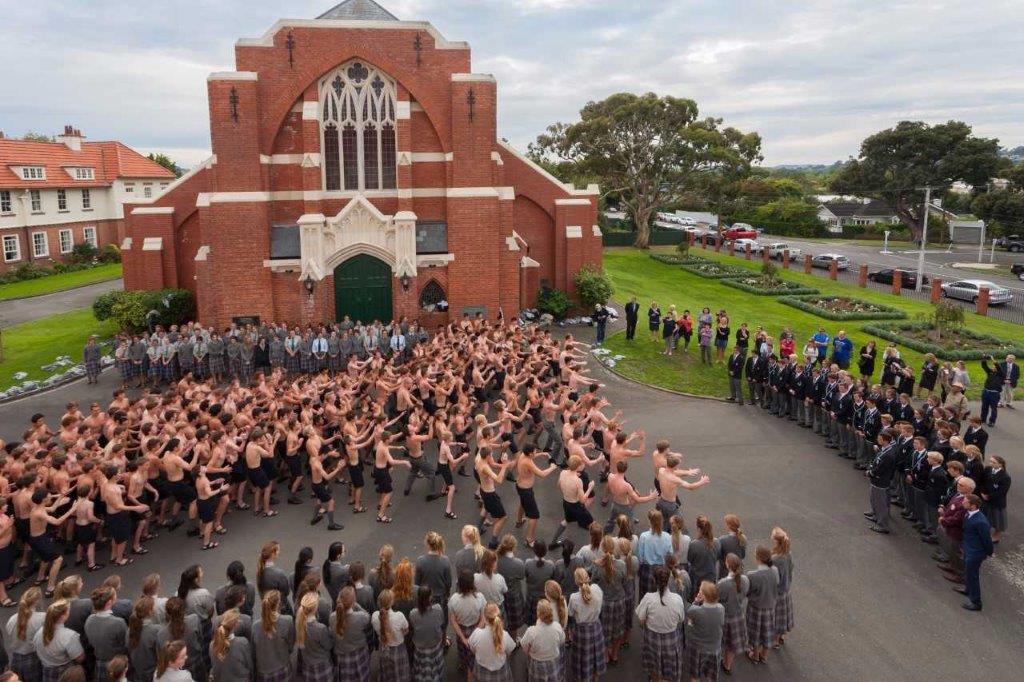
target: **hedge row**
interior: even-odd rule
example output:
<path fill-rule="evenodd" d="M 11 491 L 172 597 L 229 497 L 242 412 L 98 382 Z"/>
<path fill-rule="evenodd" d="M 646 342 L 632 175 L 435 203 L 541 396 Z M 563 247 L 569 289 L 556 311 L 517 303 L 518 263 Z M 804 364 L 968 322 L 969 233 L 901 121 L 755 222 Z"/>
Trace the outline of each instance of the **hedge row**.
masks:
<path fill-rule="evenodd" d="M 715 261 L 710 261 L 712 262 L 688 264 L 681 265 L 681 269 L 701 277 L 709 279 L 720 279 L 733 278 L 750 276 L 753 271 L 744 268 L 726 265 L 718 265 Z M 699 268 L 705 265 L 717 265 L 714 272 L 703 271 Z"/>
<path fill-rule="evenodd" d="M 907 336 L 904 332 L 930 330 L 935 328 L 930 322 L 910 322 L 906 323 L 870 324 L 862 325 L 861 330 L 887 340 L 895 342 L 924 354 L 931 353 L 942 359 L 953 361 L 962 360 L 966 361 L 979 360 L 990 354 L 998 357 L 1011 353 L 1019 357 L 1024 356 L 1024 345 L 1012 341 L 962 328 L 957 331 L 960 336 L 972 340 L 979 347 L 968 349 L 952 349 L 933 342 L 929 342 Z"/>
<path fill-rule="evenodd" d="M 802 295 L 800 296 L 783 296 L 777 299 L 779 302 L 823 318 L 836 321 L 882 319 L 906 319 L 906 313 L 896 308 L 852 297 L 830 296 L 825 297 Z M 818 306 L 810 301 L 817 299 L 832 300 L 839 298 L 848 298 L 853 301 L 871 306 L 881 310 L 873 311 L 851 312 L 837 313 Z"/>
<path fill-rule="evenodd" d="M 820 293 L 817 289 L 786 280 L 778 281 L 782 288 L 771 289 L 767 289 L 760 286 L 749 284 L 742 280 L 745 278 L 734 278 L 729 277 L 721 279 L 721 283 L 727 286 L 741 290 L 751 294 L 765 296 L 788 296 L 814 294 Z M 758 278 L 755 274 L 754 279 Z"/>

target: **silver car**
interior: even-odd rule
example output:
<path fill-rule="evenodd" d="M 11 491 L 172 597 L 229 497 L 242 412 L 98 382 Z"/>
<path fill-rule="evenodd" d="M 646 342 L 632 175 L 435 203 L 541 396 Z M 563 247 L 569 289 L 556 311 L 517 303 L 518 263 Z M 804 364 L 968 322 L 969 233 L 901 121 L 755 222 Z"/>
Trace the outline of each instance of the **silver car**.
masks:
<path fill-rule="evenodd" d="M 812 267 L 819 268 L 829 269 L 833 261 L 835 262 L 839 271 L 846 270 L 850 267 L 850 262 L 847 256 L 833 253 L 826 253 L 813 256 L 812 261 Z"/>
<path fill-rule="evenodd" d="M 941 284 L 942 297 L 959 299 L 976 303 L 978 299 L 980 289 L 984 287 L 989 290 L 989 305 L 1003 305 L 1012 301 L 1013 297 L 1012 292 L 990 281 L 977 279 L 968 279 Z"/>

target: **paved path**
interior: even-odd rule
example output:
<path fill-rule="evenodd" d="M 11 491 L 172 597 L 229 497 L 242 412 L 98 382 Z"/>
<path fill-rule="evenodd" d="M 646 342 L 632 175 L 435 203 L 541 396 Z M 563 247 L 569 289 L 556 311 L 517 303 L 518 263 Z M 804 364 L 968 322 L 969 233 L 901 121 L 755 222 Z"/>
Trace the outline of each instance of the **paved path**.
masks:
<path fill-rule="evenodd" d="M 899 680 L 972 679 L 982 667 L 990 679 L 1019 679 L 1017 652 L 1024 637 L 1022 516 L 1019 491 L 1010 497 L 1010 534 L 983 570 L 984 613 L 967 613 L 929 558 L 931 550 L 897 517 L 893 536 L 871 534 L 860 513 L 867 508 L 867 485 L 861 474 L 821 445 L 820 438 L 755 408 L 678 396 L 636 385 L 596 368 L 604 379 L 609 400 L 624 412 L 629 429 L 645 427 L 651 441 L 669 437 L 674 448 L 687 454 L 686 463 L 710 473 L 711 486 L 685 496 L 684 509 L 690 528 L 697 513 L 708 514 L 720 533 L 724 513 L 739 513 L 752 545 L 765 543 L 773 524 L 784 526 L 794 539 L 796 628 L 784 649 L 771 655 L 768 665 L 755 668 L 738 660 L 734 680 Z M 467 479 L 459 479 L 458 521 L 443 519 L 441 502 L 424 503 L 424 483 L 418 482 L 410 499 L 396 495 L 393 512 L 396 522 L 384 529 L 368 514 L 354 517 L 343 509 L 338 518 L 348 527 L 337 534 L 307 524 L 312 506 L 281 506 L 281 517 L 261 521 L 241 512 L 230 515 L 220 549 L 204 553 L 180 531 L 152 542 L 153 552 L 123 572 L 133 599 L 141 577 L 155 570 L 164 574 L 164 594 L 174 590 L 179 572 L 191 563 L 202 562 L 210 588 L 220 586 L 228 561 L 242 557 L 253 576 L 258 546 L 268 538 L 280 539 L 286 571 L 302 546 L 313 546 L 318 566 L 329 542 L 339 538 L 346 543 L 350 560 L 358 558 L 372 566 L 377 548 L 385 541 L 394 544 L 397 558 L 421 554 L 423 532 L 434 528 L 445 534 L 450 554 L 458 548 L 458 530 L 475 512 Z M 54 425 L 68 399 L 106 401 L 117 382 L 113 373 L 107 371 L 96 388 L 78 384 L 0 407 L 0 435 L 14 440 L 32 413 L 40 410 Z M 1020 443 L 1024 441 L 1024 409 L 1002 414 L 988 449 L 1008 456 L 1010 473 L 1024 481 Z M 552 534 L 560 509 L 552 480 L 538 484 L 538 501 L 544 517 L 538 530 L 542 538 Z M 631 647 L 604 680 L 617 680 L 640 674 L 641 634 L 635 630 Z M 652 471 L 638 463 L 629 474 L 642 493 L 648 490 Z M 515 492 L 507 484 L 501 492 L 507 509 L 514 514 Z M 86 574 L 87 591 L 110 573 Z M 401 468 L 395 475 L 398 491 L 406 480 Z M 575 529 L 569 534 L 579 543 L 584 535 Z M 595 515 L 603 520 L 603 510 L 595 504 Z M 370 507 L 376 496 L 367 488 Z M 526 679 L 520 666 L 515 679 Z"/>
<path fill-rule="evenodd" d="M 90 306 L 98 295 L 109 291 L 123 288 L 123 280 L 118 278 L 67 290 L 30 298 L 0 301 L 0 327 L 4 328 L 56 314 Z"/>

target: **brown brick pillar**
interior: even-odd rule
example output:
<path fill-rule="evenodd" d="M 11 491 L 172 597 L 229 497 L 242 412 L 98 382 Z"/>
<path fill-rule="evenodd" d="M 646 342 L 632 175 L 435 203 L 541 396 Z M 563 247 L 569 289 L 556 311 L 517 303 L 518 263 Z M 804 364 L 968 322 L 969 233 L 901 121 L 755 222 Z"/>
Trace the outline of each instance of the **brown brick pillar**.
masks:
<path fill-rule="evenodd" d="M 838 279 L 838 265 L 836 260 L 831 260 L 829 268 L 829 274 L 830 278 L 834 281 Z"/>
<path fill-rule="evenodd" d="M 902 280 L 902 272 L 898 269 L 893 271 L 892 295 L 897 296 L 901 296 Z"/>
<path fill-rule="evenodd" d="M 979 294 L 977 299 L 976 310 L 977 314 L 987 317 L 987 313 L 989 305 L 989 287 L 981 287 L 979 290 Z"/>
<path fill-rule="evenodd" d="M 731 240 L 728 244 L 728 255 L 730 256 L 734 256 L 735 254 L 735 242 Z"/>
<path fill-rule="evenodd" d="M 701 245 L 702 249 L 707 249 L 707 236 L 708 235 L 705 234 L 701 235 Z"/>
<path fill-rule="evenodd" d="M 688 233 L 687 231 L 687 236 L 688 242 L 691 248 L 694 246 L 696 238 L 694 232 L 690 231 Z"/>
<path fill-rule="evenodd" d="M 868 276 L 868 267 L 866 264 L 862 264 L 859 269 L 858 284 L 859 287 L 864 288 L 866 287 Z"/>
<path fill-rule="evenodd" d="M 788 248 L 783 250 L 783 268 L 788 270 L 790 267 L 790 252 Z"/>
<path fill-rule="evenodd" d="M 941 295 L 941 286 L 942 282 L 941 278 L 934 278 L 930 280 L 931 289 L 930 292 L 930 302 L 934 304 L 938 302 Z"/>
<path fill-rule="evenodd" d="M 745 247 L 745 258 L 748 262 L 752 260 L 752 248 L 750 244 L 746 244 Z"/>
<path fill-rule="evenodd" d="M 812 270 L 812 257 L 809 253 L 804 256 L 804 274 L 811 274 Z"/>
<path fill-rule="evenodd" d="M 763 263 L 767 264 L 769 262 L 770 258 L 770 254 L 768 249 L 763 247 L 762 252 L 762 259 Z"/>
<path fill-rule="evenodd" d="M 717 254 L 721 251 L 722 241 L 722 235 L 718 234 L 716 237 L 714 250 Z"/>

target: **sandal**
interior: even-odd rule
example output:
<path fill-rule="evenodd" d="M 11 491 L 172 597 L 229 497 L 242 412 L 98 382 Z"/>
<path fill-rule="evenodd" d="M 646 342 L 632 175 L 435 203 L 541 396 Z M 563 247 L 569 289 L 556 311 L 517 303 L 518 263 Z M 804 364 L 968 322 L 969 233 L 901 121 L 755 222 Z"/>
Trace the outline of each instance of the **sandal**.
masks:
<path fill-rule="evenodd" d="M 392 522 L 392 519 L 390 517 L 382 516 L 377 516 L 376 520 L 379 524 L 380 523 L 388 524 Z"/>
<path fill-rule="evenodd" d="M 212 541 L 202 546 L 202 550 L 206 551 L 207 550 L 213 549 L 219 546 L 219 543 Z"/>
<path fill-rule="evenodd" d="M 135 561 L 130 558 L 122 558 L 122 560 L 113 562 L 113 564 L 119 567 L 124 567 L 131 564 Z"/>
<path fill-rule="evenodd" d="M 0 608 L 9 608 L 17 606 L 18 602 L 15 601 L 7 597 L 6 601 L 0 602 Z"/>
<path fill-rule="evenodd" d="M 368 509 L 364 507 L 354 507 L 352 511 L 353 514 L 365 513 Z"/>
<path fill-rule="evenodd" d="M 214 529 L 214 532 L 220 535 L 225 535 L 229 532 L 228 531 L 227 529 L 221 526 Z"/>
<path fill-rule="evenodd" d="M 262 515 L 266 518 L 269 518 L 277 516 L 280 513 L 276 510 L 272 510 L 270 511 L 266 512 Z"/>
<path fill-rule="evenodd" d="M 458 517 L 455 513 L 446 511 L 444 514 L 445 517 L 451 519 L 457 519 Z"/>
<path fill-rule="evenodd" d="M 245 504 L 235 504 L 236 508 L 240 510 L 246 510 L 250 509 L 251 505 Z"/>
<path fill-rule="evenodd" d="M 98 563 L 91 566 L 87 567 L 88 572 L 94 572 L 100 570 L 104 568 L 105 564 Z"/>
<path fill-rule="evenodd" d="M 55 592 L 55 588 L 47 588 L 44 592 L 44 596 L 49 599 L 53 597 Z"/>
<path fill-rule="evenodd" d="M 155 533 L 148 533 L 141 537 L 142 540 L 150 540 L 155 539 L 159 537 L 159 534 Z"/>
<path fill-rule="evenodd" d="M 143 547 L 141 547 L 137 549 L 132 548 L 132 553 L 138 555 L 144 555 L 149 553 L 149 550 Z"/>

